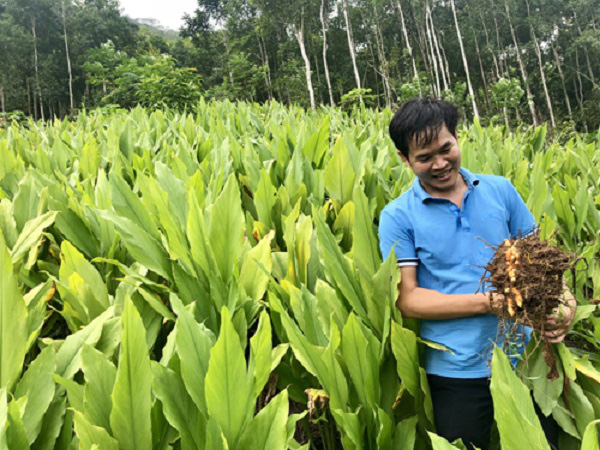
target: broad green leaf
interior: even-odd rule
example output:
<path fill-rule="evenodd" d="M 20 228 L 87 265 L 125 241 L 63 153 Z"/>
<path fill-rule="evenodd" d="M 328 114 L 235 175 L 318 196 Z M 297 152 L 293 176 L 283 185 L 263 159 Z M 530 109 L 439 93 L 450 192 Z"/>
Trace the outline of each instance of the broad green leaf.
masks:
<path fill-rule="evenodd" d="M 273 186 L 267 172 L 262 168 L 259 184 L 256 192 L 254 196 L 254 201 L 259 221 L 265 225 L 270 229 L 276 229 L 272 218 L 272 214 L 275 208 L 276 194 L 276 190 Z"/>
<path fill-rule="evenodd" d="M 92 258 L 100 254 L 100 245 L 96 237 L 85 222 L 72 210 L 68 209 L 57 214 L 55 221 L 56 227 L 65 238 L 72 243 L 85 254 L 88 258 Z"/>
<path fill-rule="evenodd" d="M 12 206 L 11 202 L 7 199 L 2 199 L 0 202 L 0 231 L 4 237 L 7 247 L 12 249 L 19 235 L 16 223 L 11 211 L 12 210 Z"/>
<path fill-rule="evenodd" d="M 57 212 L 54 211 L 50 211 L 44 214 L 27 221 L 24 226 L 11 251 L 11 257 L 14 264 L 20 261 L 22 257 L 26 255 L 38 242 L 41 237 L 44 230 L 54 222 Z"/>
<path fill-rule="evenodd" d="M 431 439 L 433 450 L 449 450 L 456 449 L 459 447 L 456 447 L 449 442 L 444 438 L 432 432 L 428 432 L 428 434 Z"/>
<path fill-rule="evenodd" d="M 352 251 L 354 262 L 362 277 L 367 279 L 371 279 L 379 269 L 381 262 L 377 240 L 374 229 L 372 217 L 369 206 L 368 199 L 364 193 L 362 187 L 359 185 L 354 188 L 352 200 L 355 206 L 355 216 L 353 225 L 353 242 Z"/>
<path fill-rule="evenodd" d="M 414 416 L 403 420 L 396 425 L 394 436 L 394 449 L 397 450 L 410 449 L 415 448 L 416 432 L 417 424 L 418 420 L 418 416 Z"/>
<path fill-rule="evenodd" d="M 527 354 L 526 359 L 527 362 L 524 368 L 524 373 L 526 384 L 532 388 L 535 400 L 543 414 L 549 416 L 556 405 L 563 390 L 564 380 L 564 375 L 560 369 L 558 378 L 551 380 L 546 377 L 549 370 L 548 366 L 545 361 L 542 350 L 543 346 L 538 344 L 532 343 L 529 348 L 535 348 L 532 354 Z"/>
<path fill-rule="evenodd" d="M 114 437 L 118 440 L 120 448 L 127 450 L 134 449 L 150 449 L 152 440 L 151 435 L 151 392 L 152 374 L 150 368 L 150 362 L 143 323 L 131 300 L 127 300 L 122 318 L 123 334 L 117 371 L 112 397 L 113 407 L 110 414 L 110 422 Z"/>
<path fill-rule="evenodd" d="M 83 401 L 85 414 L 90 423 L 110 431 L 110 415 L 112 408 L 112 400 L 111 396 L 114 386 L 116 375 L 116 368 L 101 352 L 87 345 L 84 345 L 81 352 L 82 367 L 86 383 Z"/>
<path fill-rule="evenodd" d="M 110 307 L 102 314 L 96 318 L 88 325 L 79 331 L 68 336 L 62 344 L 57 352 L 56 359 L 56 374 L 68 379 L 70 379 L 78 372 L 81 367 L 81 350 L 84 344 L 94 346 L 100 339 L 102 332 L 104 323 L 114 315 L 113 307 Z"/>
<path fill-rule="evenodd" d="M 598 383 L 600 383 L 600 373 L 590 362 L 587 355 L 576 359 L 576 363 L 575 363 L 577 371 L 596 381 Z"/>
<path fill-rule="evenodd" d="M 286 425 L 288 418 L 289 404 L 287 390 L 284 390 L 275 397 L 257 414 L 246 428 L 240 440 L 238 449 L 259 450 L 274 450 L 278 449 L 287 450 L 287 436 Z"/>
<path fill-rule="evenodd" d="M 90 450 L 94 449 L 103 450 L 119 450 L 119 444 L 104 428 L 91 424 L 81 412 L 75 410 L 74 417 L 74 422 L 75 432 L 79 439 L 79 450 Z"/>
<path fill-rule="evenodd" d="M 60 433 L 63 426 L 66 410 L 66 396 L 55 397 L 44 415 L 41 430 L 34 444 L 31 446 L 32 450 L 51 450 L 55 448 L 55 443 Z"/>
<path fill-rule="evenodd" d="M 564 375 L 568 377 L 569 379 L 574 381 L 576 378 L 576 362 L 575 358 L 565 344 L 561 342 L 553 347 L 558 351 L 558 355 L 560 359 L 561 364 L 564 370 Z"/>
<path fill-rule="evenodd" d="M 5 388 L 10 391 L 21 372 L 27 347 L 28 334 L 27 325 L 27 316 L 26 306 L 17 284 L 17 278 L 13 273 L 13 265 L 3 238 L 0 234 L 0 389 Z"/>
<path fill-rule="evenodd" d="M 593 406 L 578 383 L 570 383 L 569 401 L 571 410 L 574 416 L 577 429 L 579 434 L 583 436 L 589 423 L 596 419 Z"/>
<path fill-rule="evenodd" d="M 582 442 L 581 450 L 600 450 L 600 430 L 599 432 L 600 424 L 600 420 L 596 420 L 589 423 L 585 431 Z"/>
<path fill-rule="evenodd" d="M 27 398 L 23 398 L 11 401 L 8 406 L 8 411 L 7 446 L 10 449 L 27 449 L 29 445 L 26 428 L 21 417 L 21 412 L 22 406 L 25 402 Z"/>
<path fill-rule="evenodd" d="M 168 279 L 171 279 L 171 269 L 168 255 L 162 245 L 142 228 L 127 218 L 119 216 L 111 211 L 99 211 L 100 216 L 104 219 L 113 223 L 122 239 L 124 244 L 128 251 L 135 260 L 149 269 Z"/>
<path fill-rule="evenodd" d="M 492 363 L 492 371 L 491 390 L 494 406 L 494 416 L 497 423 L 501 442 L 503 448 L 521 448 L 550 449 L 536 413 L 527 387 L 522 383 L 514 372 L 508 358 L 499 348 L 495 346 Z"/>
<path fill-rule="evenodd" d="M 155 240 L 160 241 L 160 234 L 146 208 L 140 199 L 131 189 L 124 180 L 113 172 L 111 172 L 110 180 L 111 196 L 113 208 L 118 215 L 127 219 L 132 222 L 140 228 L 144 230 Z"/>
<path fill-rule="evenodd" d="M 138 291 L 141 295 L 144 300 L 149 304 L 151 308 L 163 317 L 170 320 L 175 321 L 175 317 L 171 311 L 168 308 L 160 299 L 156 293 L 150 292 L 143 288 L 139 288 Z"/>
<path fill-rule="evenodd" d="M 191 312 L 186 309 L 176 295 L 171 294 L 171 303 L 178 317 L 175 328 L 175 340 L 176 350 L 180 360 L 181 368 L 181 375 L 189 394 L 200 411 L 206 414 L 205 378 L 209 368 L 209 357 L 211 349 L 214 344 L 214 336 L 206 327 L 195 320 Z"/>
<path fill-rule="evenodd" d="M 152 369 L 154 376 L 154 385 L 153 392 L 162 403 L 165 416 L 171 425 L 180 433 L 182 449 L 200 449 L 204 448 L 205 420 L 192 399 L 188 394 L 188 391 L 181 378 L 177 373 L 157 363 L 152 363 Z"/>
<path fill-rule="evenodd" d="M 391 338 L 392 350 L 397 362 L 397 370 L 402 382 L 418 404 L 420 404 L 421 394 L 419 367 L 419 360 L 417 342 L 417 337 L 412 331 L 402 327 L 393 321 L 392 325 Z"/>
<path fill-rule="evenodd" d="M 323 219 L 322 214 L 317 212 L 314 216 L 317 231 L 320 254 L 319 255 L 324 270 L 327 274 L 329 279 L 342 293 L 357 314 L 362 317 L 366 316 L 365 306 L 363 302 L 361 289 L 357 282 L 355 274 L 349 262 L 342 253 L 335 240 L 331 232 Z"/>
<path fill-rule="evenodd" d="M 349 153 L 344 141 L 341 137 L 338 137 L 331 157 L 325 169 L 325 187 L 330 197 L 334 199 L 339 203 L 340 207 L 346 204 L 352 197 L 352 193 L 355 183 L 355 171 L 349 157 Z"/>
<path fill-rule="evenodd" d="M 63 378 L 58 375 L 54 375 L 54 381 L 60 386 L 65 389 L 67 395 L 67 399 L 70 406 L 71 410 L 84 411 L 83 402 L 84 386 L 70 379 Z"/>
<path fill-rule="evenodd" d="M 244 215 L 241 206 L 240 194 L 238 184 L 233 174 L 228 178 L 223 190 L 216 200 L 212 207 L 210 223 L 208 231 L 208 235 L 209 241 L 214 253 L 214 257 L 220 274 L 222 279 L 227 282 L 232 278 L 234 271 L 234 267 L 240 263 L 238 261 L 241 251 L 244 229 Z M 227 437 L 227 432 L 224 432 Z"/>
<path fill-rule="evenodd" d="M 347 448 L 359 450 L 363 448 L 364 440 L 363 434 L 364 432 L 365 424 L 360 422 L 358 414 L 358 411 L 352 413 L 344 411 L 340 409 L 331 409 L 332 414 L 338 424 L 338 428 L 342 434 L 342 442 L 345 448 Z"/>
<path fill-rule="evenodd" d="M 220 315 L 222 320 L 219 338 L 210 352 L 210 359 L 205 384 L 206 403 L 209 415 L 214 418 L 220 427 L 230 447 L 235 448 L 243 428 L 254 411 L 254 401 L 251 401 L 252 394 L 251 385 L 248 381 L 245 358 L 240 342 L 239 337 L 234 328 L 228 311 L 225 307 Z"/>
<path fill-rule="evenodd" d="M 27 398 L 22 416 L 22 419 L 25 427 L 28 441 L 31 445 L 40 432 L 42 425 L 42 419 L 50 404 L 55 394 L 55 383 L 52 376 L 56 369 L 56 354 L 54 348 L 50 347 L 46 347 L 29 366 L 26 372 L 16 386 L 14 395 L 16 399 Z"/>
<path fill-rule="evenodd" d="M 273 231 L 266 236 L 253 248 L 245 254 L 238 281 L 245 291 L 247 295 L 255 301 L 261 300 L 263 297 L 269 282 L 269 275 L 272 269 L 271 242 L 274 237 Z"/>
<path fill-rule="evenodd" d="M 379 388 L 378 353 L 377 349 L 371 348 L 369 340 L 363 331 L 362 327 L 355 315 L 351 313 L 345 326 L 342 332 L 341 349 L 341 353 L 351 378 L 359 397 L 361 403 L 375 409 L 379 399 Z"/>
<path fill-rule="evenodd" d="M 8 422 L 8 412 L 7 393 L 5 387 L 0 390 L 0 448 L 7 448 L 7 438 L 6 434 Z"/>
<path fill-rule="evenodd" d="M 263 311 L 260 316 L 259 323 L 256 333 L 250 340 L 250 353 L 249 374 L 254 379 L 252 397 L 255 398 L 260 394 L 268 380 L 272 369 L 272 341 L 270 317 L 266 311 Z"/>

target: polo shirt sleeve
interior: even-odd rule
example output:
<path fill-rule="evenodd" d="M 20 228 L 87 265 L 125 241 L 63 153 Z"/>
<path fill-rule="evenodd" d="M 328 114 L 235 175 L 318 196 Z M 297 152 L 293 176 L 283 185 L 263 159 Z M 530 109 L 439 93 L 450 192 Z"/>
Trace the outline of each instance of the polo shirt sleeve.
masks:
<path fill-rule="evenodd" d="M 520 235 L 526 234 L 534 230 L 537 226 L 535 219 L 532 214 L 515 188 L 510 181 L 506 180 L 506 187 L 510 217 L 509 218 L 509 228 L 511 236 L 514 238 Z"/>
<path fill-rule="evenodd" d="M 388 257 L 393 247 L 394 248 L 398 266 L 417 266 L 419 261 L 416 254 L 413 231 L 407 222 L 398 211 L 384 209 L 380 215 L 379 234 L 379 243 L 382 256 L 384 260 Z"/>

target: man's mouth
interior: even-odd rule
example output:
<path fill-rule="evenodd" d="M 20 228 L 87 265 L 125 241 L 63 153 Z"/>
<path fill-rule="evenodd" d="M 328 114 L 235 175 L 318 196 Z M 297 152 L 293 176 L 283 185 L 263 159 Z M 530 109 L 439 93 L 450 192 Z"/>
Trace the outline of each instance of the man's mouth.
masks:
<path fill-rule="evenodd" d="M 446 181 L 450 179 L 451 171 L 453 169 L 449 169 L 437 175 L 432 176 L 437 180 L 440 181 Z"/>

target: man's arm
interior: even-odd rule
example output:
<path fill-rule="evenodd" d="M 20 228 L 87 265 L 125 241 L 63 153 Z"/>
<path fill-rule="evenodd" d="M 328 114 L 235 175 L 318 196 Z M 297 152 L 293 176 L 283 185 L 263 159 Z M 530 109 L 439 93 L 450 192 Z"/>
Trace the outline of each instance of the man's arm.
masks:
<path fill-rule="evenodd" d="M 444 294 L 434 290 L 419 287 L 417 281 L 417 267 L 413 266 L 400 267 L 401 273 L 401 281 L 399 287 L 399 295 L 396 304 L 404 317 L 411 318 L 435 320 L 443 320 L 492 313 L 497 309 L 501 310 L 502 295 L 495 295 L 491 303 L 487 295 L 482 293 L 474 294 Z"/>

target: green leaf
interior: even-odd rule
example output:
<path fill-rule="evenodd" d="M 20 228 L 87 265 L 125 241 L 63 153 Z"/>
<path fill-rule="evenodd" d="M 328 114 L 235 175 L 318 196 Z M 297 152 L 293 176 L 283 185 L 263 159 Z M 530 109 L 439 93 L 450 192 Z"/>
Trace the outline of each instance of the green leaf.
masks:
<path fill-rule="evenodd" d="M 546 376 L 549 370 L 548 366 L 545 361 L 542 350 L 544 346 L 534 343 L 530 344 L 535 347 L 533 354 L 529 354 L 525 357 L 527 361 L 525 369 L 526 384 L 532 388 L 535 400 L 543 414 L 546 416 L 550 415 L 552 411 L 555 407 L 563 390 L 564 380 L 564 376 L 561 370 L 559 370 L 559 377 L 550 381 Z"/>
<path fill-rule="evenodd" d="M 241 433 L 248 420 L 252 416 L 254 408 L 254 402 L 249 401 L 252 394 L 246 371 L 246 363 L 239 337 L 234 328 L 227 308 L 223 308 L 221 315 L 222 320 L 219 338 L 210 353 L 210 360 L 205 382 L 206 402 L 209 415 L 218 423 L 229 446 L 235 448 Z"/>
<path fill-rule="evenodd" d="M 208 231 L 208 235 L 209 241 L 214 253 L 214 257 L 220 274 L 224 282 L 231 280 L 234 273 L 234 268 L 238 263 L 239 256 L 241 252 L 244 230 L 244 215 L 241 206 L 241 199 L 238 184 L 233 174 L 228 178 L 224 188 L 212 206 L 210 223 Z M 227 437 L 227 432 L 224 432 Z"/>
<path fill-rule="evenodd" d="M 600 424 L 600 420 L 596 420 L 589 423 L 585 431 L 582 442 L 581 450 L 600 450 L 600 434 L 599 430 Z"/>
<path fill-rule="evenodd" d="M 181 439 L 182 449 L 203 449 L 205 441 L 204 438 L 206 425 L 205 420 L 192 399 L 188 394 L 188 391 L 181 378 L 177 373 L 154 362 L 152 364 L 152 371 L 154 375 L 154 385 L 153 392 L 163 405 L 163 411 L 170 424 L 180 433 Z"/>
<path fill-rule="evenodd" d="M 110 431 L 110 415 L 112 408 L 112 400 L 111 396 L 114 386 L 116 375 L 116 367 L 99 351 L 87 345 L 84 345 L 81 352 L 82 367 L 86 383 L 83 401 L 85 414 L 90 423 Z"/>
<path fill-rule="evenodd" d="M 564 374 L 571 380 L 574 381 L 576 378 L 576 362 L 575 358 L 568 348 L 563 342 L 555 345 L 554 348 L 557 349 L 561 364 L 564 370 Z"/>
<path fill-rule="evenodd" d="M 397 362 L 397 372 L 407 389 L 419 405 L 420 404 L 421 394 L 419 367 L 419 361 L 417 341 L 417 337 L 414 332 L 405 328 L 394 322 L 392 324 L 391 338 L 392 350 Z"/>
<path fill-rule="evenodd" d="M 369 405 L 374 410 L 379 400 L 379 388 L 378 351 L 371 346 L 368 338 L 363 331 L 362 327 L 355 315 L 351 313 L 345 326 L 342 331 L 341 352 L 351 378 L 359 397 L 360 401 L 364 405 Z"/>
<path fill-rule="evenodd" d="M 94 346 L 99 340 L 101 336 L 104 323 L 113 316 L 114 311 L 112 306 L 95 319 L 88 325 L 79 331 L 68 336 L 58 350 L 56 358 L 56 374 L 68 379 L 70 379 L 78 372 L 81 367 L 81 350 L 84 344 Z"/>
<path fill-rule="evenodd" d="M 34 444 L 31 446 L 32 450 L 50 450 L 55 448 L 55 443 L 60 433 L 63 426 L 66 410 L 66 399 L 64 395 L 60 397 L 55 397 L 54 399 L 45 413 L 43 419 L 42 428 Z"/>
<path fill-rule="evenodd" d="M 363 448 L 364 439 L 363 436 L 365 424 L 360 422 L 358 415 L 359 411 L 351 413 L 340 409 L 331 409 L 332 414 L 338 424 L 338 428 L 342 434 L 342 440 L 344 448 L 356 449 L 358 450 Z"/>
<path fill-rule="evenodd" d="M 411 449 L 415 448 L 416 433 L 416 429 L 418 420 L 418 416 L 414 416 L 403 420 L 396 425 L 394 436 L 394 449 L 397 450 Z"/>
<path fill-rule="evenodd" d="M 17 279 L 13 272 L 13 265 L 3 238 L 0 234 L 0 389 L 5 388 L 10 390 L 21 372 L 27 347 L 28 334 L 27 325 L 27 312 L 25 303 L 17 285 Z"/>
<path fill-rule="evenodd" d="M 45 229 L 53 223 L 56 217 L 57 211 L 50 211 L 42 215 L 29 220 L 24 226 L 11 251 L 11 257 L 14 264 L 20 261 L 22 257 L 28 253 L 31 248 L 37 244 Z"/>
<path fill-rule="evenodd" d="M 491 390 L 494 406 L 494 416 L 497 423 L 501 441 L 503 448 L 521 448 L 550 449 L 536 413 L 527 387 L 522 383 L 514 372 L 508 358 L 499 348 L 495 346 L 492 363 L 492 371 Z"/>
<path fill-rule="evenodd" d="M 249 374 L 252 375 L 254 380 L 252 397 L 255 398 L 260 394 L 268 380 L 272 369 L 272 341 L 270 317 L 266 311 L 263 311 L 260 316 L 259 323 L 256 333 L 250 340 L 250 353 Z"/>
<path fill-rule="evenodd" d="M 99 211 L 99 215 L 104 219 L 113 223 L 122 239 L 124 244 L 128 251 L 135 260 L 146 267 L 167 279 L 171 279 L 171 270 L 169 258 L 163 246 L 155 239 L 144 230 L 146 229 L 137 225 L 129 219 L 117 215 L 111 211 Z"/>
<path fill-rule="evenodd" d="M 84 411 L 83 402 L 84 386 L 79 384 L 73 380 L 64 378 L 54 374 L 54 380 L 57 384 L 61 386 L 66 390 L 68 402 L 71 409 L 83 412 Z"/>
<path fill-rule="evenodd" d="M 75 410 L 74 415 L 74 422 L 75 432 L 79 439 L 79 450 L 86 450 L 99 449 L 104 450 L 119 450 L 119 443 L 113 438 L 109 434 L 106 429 L 91 424 L 81 412 Z"/>
<path fill-rule="evenodd" d="M 17 385 L 15 391 L 14 395 L 16 399 L 27 398 L 22 416 L 29 444 L 33 443 L 40 431 L 42 426 L 42 419 L 50 404 L 55 394 L 55 383 L 52 375 L 56 369 L 56 354 L 54 348 L 50 347 L 46 347 L 29 366 L 27 370 Z"/>
<path fill-rule="evenodd" d="M 185 308 L 177 296 L 173 294 L 171 296 L 171 303 L 178 317 L 175 328 L 175 333 L 176 350 L 180 360 L 181 368 L 181 375 L 189 394 L 198 408 L 204 413 L 206 413 L 205 383 L 205 378 L 209 368 L 209 360 L 210 350 L 214 344 L 214 337 L 211 331 L 201 324 L 196 321 L 191 313 Z"/>
<path fill-rule="evenodd" d="M 247 295 L 255 301 L 260 301 L 263 297 L 269 282 L 269 275 L 272 269 L 271 242 L 274 237 L 274 231 L 271 231 L 253 248 L 245 254 L 238 282 L 244 289 Z"/>
<path fill-rule="evenodd" d="M 325 169 L 325 187 L 330 197 L 336 200 L 342 206 L 346 204 L 351 198 L 355 183 L 355 171 L 349 156 L 348 150 L 342 138 L 338 137 L 331 157 Z"/>
<path fill-rule="evenodd" d="M 362 187 L 359 185 L 354 188 L 352 200 L 355 206 L 355 211 L 353 231 L 353 244 L 352 251 L 354 262 L 362 277 L 370 280 L 378 270 L 381 264 L 381 258 L 379 254 L 378 242 L 375 234 L 372 215 L 371 214 L 367 197 L 364 193 Z"/>
<path fill-rule="evenodd" d="M 284 390 L 271 400 L 253 419 L 240 438 L 239 449 L 258 450 L 274 450 L 278 449 L 287 450 L 287 437 L 286 424 L 288 419 L 289 403 L 287 390 Z"/>
<path fill-rule="evenodd" d="M 450 450 L 459 448 L 460 447 L 456 447 L 444 438 L 432 432 L 428 432 L 428 434 L 431 440 L 432 444 L 433 450 Z"/>
<path fill-rule="evenodd" d="M 112 172 L 110 178 L 111 198 L 113 207 L 117 215 L 125 218 L 132 222 L 140 228 L 144 230 L 156 241 L 160 241 L 160 234 L 146 208 L 138 196 L 134 194 L 128 184 L 119 176 Z"/>
<path fill-rule="evenodd" d="M 8 412 L 7 393 L 5 387 L 0 390 L 0 448 L 7 448 L 7 436 Z"/>
<path fill-rule="evenodd" d="M 110 414 L 110 422 L 114 437 L 118 440 L 120 448 L 127 450 L 134 449 L 151 449 L 151 390 L 152 376 L 144 327 L 140 316 L 131 300 L 127 300 L 122 318 L 123 334 L 117 371 L 112 397 L 113 407 Z"/>
<path fill-rule="evenodd" d="M 8 406 L 8 418 L 7 441 L 9 449 L 27 449 L 29 446 L 26 429 L 21 417 L 21 408 L 26 399 L 22 398 L 17 401 L 11 401 Z"/>

